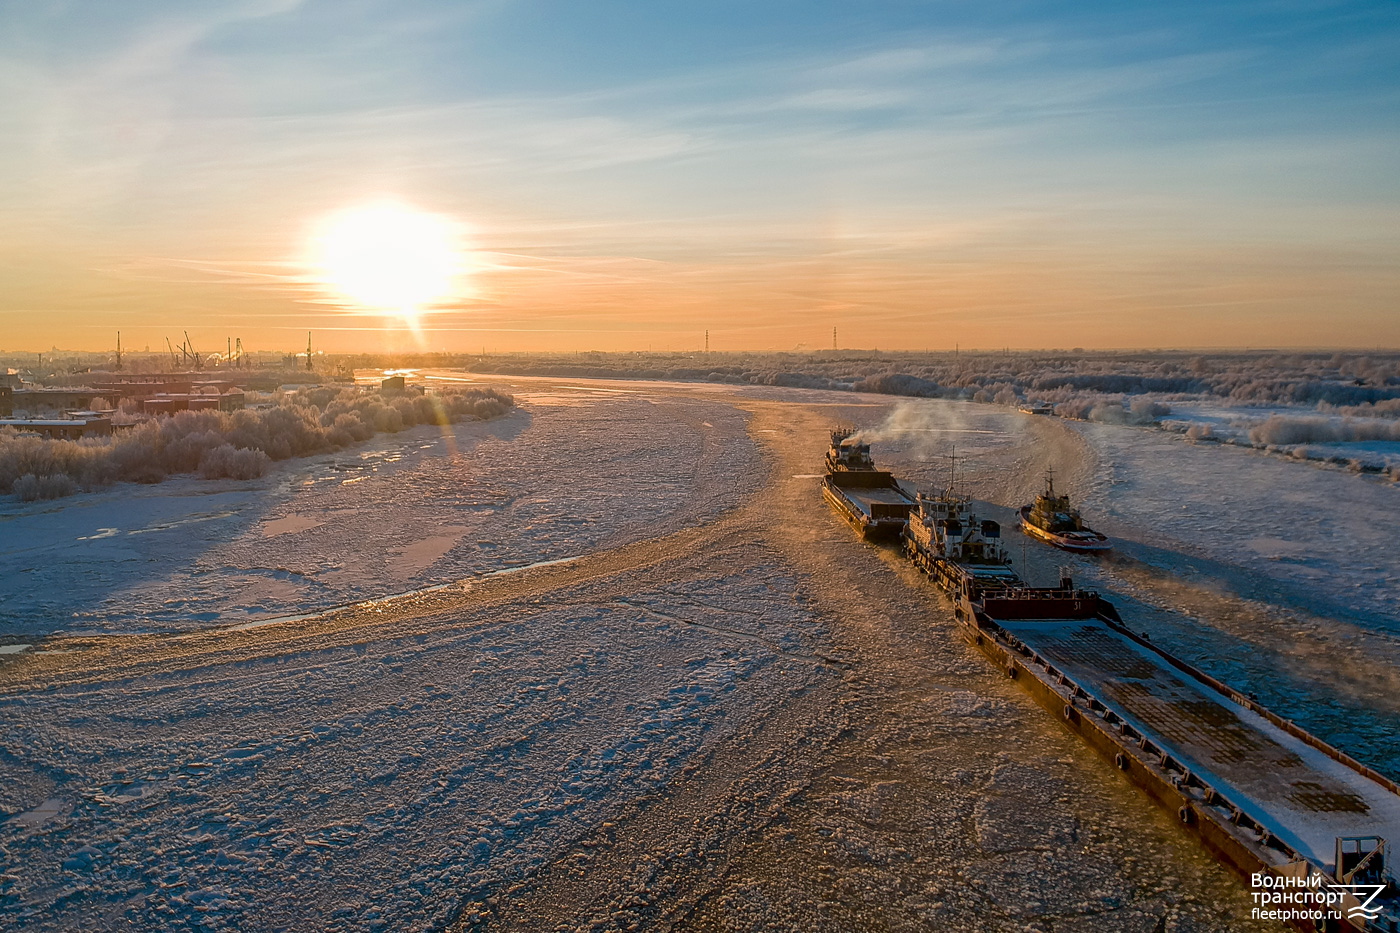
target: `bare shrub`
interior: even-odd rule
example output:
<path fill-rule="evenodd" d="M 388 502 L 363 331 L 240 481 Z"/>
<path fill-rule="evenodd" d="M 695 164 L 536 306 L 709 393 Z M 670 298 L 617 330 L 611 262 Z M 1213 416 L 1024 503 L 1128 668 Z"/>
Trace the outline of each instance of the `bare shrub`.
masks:
<path fill-rule="evenodd" d="M 71 478 L 64 474 L 49 474 L 40 476 L 30 473 L 22 476 L 13 482 L 11 491 L 23 501 L 51 500 L 68 496 L 74 494 L 78 487 Z"/>
<path fill-rule="evenodd" d="M 1060 417 L 1075 420 L 1089 420 L 1089 415 L 1096 403 L 1092 398 L 1079 397 L 1065 400 L 1055 405 L 1055 413 Z"/>
<path fill-rule="evenodd" d="M 1095 404 L 1089 413 L 1088 420 L 1101 423 L 1122 425 L 1136 422 L 1128 410 L 1124 408 L 1121 401 L 1114 402 L 1104 401 Z"/>
<path fill-rule="evenodd" d="M 855 391 L 894 395 L 922 397 L 937 397 L 943 394 L 939 385 L 935 382 L 904 373 L 879 373 L 864 378 L 854 383 L 853 387 Z"/>
<path fill-rule="evenodd" d="M 377 432 L 392 432 L 420 424 L 443 424 L 470 419 L 482 420 L 507 413 L 515 406 L 513 397 L 489 389 L 449 387 L 432 396 L 403 395 L 386 402 L 379 393 L 355 388 L 324 388 L 277 396 L 274 407 L 227 413 L 209 410 L 179 412 L 170 417 L 144 422 L 113 437 L 75 441 L 21 436 L 8 429 L 0 429 L 0 493 L 9 492 L 20 478 L 65 476 L 72 483 L 86 487 L 119 481 L 158 483 L 171 474 L 196 473 L 206 477 L 251 478 L 264 475 L 268 462 L 341 449 L 370 438 Z"/>
<path fill-rule="evenodd" d="M 1140 423 L 1149 423 L 1172 413 L 1170 406 L 1146 396 L 1134 396 L 1129 403 L 1129 410 L 1134 420 Z"/>
<path fill-rule="evenodd" d="M 1250 441 L 1257 446 L 1287 446 L 1300 444 L 1377 441 L 1400 441 L 1400 422 L 1376 419 L 1338 419 L 1319 416 L 1288 416 L 1275 414 L 1249 430 Z"/>
<path fill-rule="evenodd" d="M 262 477 L 271 461 L 264 452 L 245 448 L 236 448 L 229 444 L 225 443 L 204 452 L 198 464 L 198 471 L 201 477 L 208 479 L 226 478 L 244 480 Z"/>

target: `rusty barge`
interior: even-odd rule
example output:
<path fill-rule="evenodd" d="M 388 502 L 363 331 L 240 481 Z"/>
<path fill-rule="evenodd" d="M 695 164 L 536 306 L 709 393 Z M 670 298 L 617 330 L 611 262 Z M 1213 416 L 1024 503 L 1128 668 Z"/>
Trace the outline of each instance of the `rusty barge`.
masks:
<path fill-rule="evenodd" d="M 997 522 L 977 519 L 970 500 L 949 491 L 940 495 L 918 495 L 903 537 L 904 553 L 950 596 L 959 628 L 985 656 L 1196 835 L 1211 852 L 1247 878 L 1264 919 L 1276 919 L 1306 931 L 1400 931 L 1400 899 L 1388 842 L 1400 838 L 1400 786 L 1129 629 L 1109 601 L 1063 577 L 1052 587 L 1031 587 L 1014 572 Z"/>
<path fill-rule="evenodd" d="M 913 492 L 888 472 L 877 469 L 870 455 L 869 444 L 860 442 L 851 429 L 838 429 L 831 433 L 831 446 L 826 456 L 827 473 L 822 480 L 824 498 L 868 539 L 899 539 L 914 502 Z"/>

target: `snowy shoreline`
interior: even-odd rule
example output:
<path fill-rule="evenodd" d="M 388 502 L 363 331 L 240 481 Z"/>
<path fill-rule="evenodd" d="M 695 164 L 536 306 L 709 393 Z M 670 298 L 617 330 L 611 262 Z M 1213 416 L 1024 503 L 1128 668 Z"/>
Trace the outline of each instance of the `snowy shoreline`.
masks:
<path fill-rule="evenodd" d="M 1143 799 L 961 643 L 940 595 L 892 552 L 863 545 L 821 502 L 814 476 L 831 422 L 890 427 L 874 451 L 880 464 L 927 487 L 947 480 L 947 443 L 959 447 L 959 480 L 998 519 L 1036 490 L 1047 457 L 1087 509 L 1120 536 L 1122 560 L 1087 561 L 1029 543 L 1018 554 L 1030 579 L 1047 579 L 1064 566 L 1107 591 L 1135 626 L 1362 758 L 1390 757 L 1398 713 L 1365 683 L 1326 683 L 1355 657 L 1289 649 L 1383 638 L 1337 620 L 1306 621 L 1292 609 L 1215 590 L 1286 566 L 1241 543 L 1266 536 L 1276 497 L 1385 488 L 1355 477 L 1120 426 L 1078 426 L 990 406 L 798 390 L 517 380 L 522 408 L 508 419 L 457 429 L 451 441 L 425 431 L 311 462 L 238 489 L 198 482 L 7 513 L 5 607 L 19 632 L 52 633 L 42 650 L 0 658 L 1 895 L 23 929 L 58 930 L 120 922 L 239 929 L 328 918 L 345 930 L 569 922 L 645 916 L 630 891 L 668 891 L 705 913 L 712 866 L 732 866 L 776 897 L 857 860 L 863 898 L 910 923 L 965 928 L 992 915 L 1003 925 L 1069 915 L 1151 925 L 1166 912 L 1247 930 L 1248 894 Z M 1301 536 L 1321 567 L 1337 560 L 1323 523 L 1291 524 L 1273 537 Z M 1188 554 L 1176 528 L 1210 519 L 1216 540 Z M 1347 512 L 1362 537 L 1392 518 L 1363 507 Z M 940 878 L 938 901 L 883 895 Z M 1046 858 L 1056 863 L 1054 892 L 1027 880 Z M 1383 653 L 1363 673 L 1400 669 Z M 1222 504 L 1241 513 L 1243 525 L 1216 516 Z"/>

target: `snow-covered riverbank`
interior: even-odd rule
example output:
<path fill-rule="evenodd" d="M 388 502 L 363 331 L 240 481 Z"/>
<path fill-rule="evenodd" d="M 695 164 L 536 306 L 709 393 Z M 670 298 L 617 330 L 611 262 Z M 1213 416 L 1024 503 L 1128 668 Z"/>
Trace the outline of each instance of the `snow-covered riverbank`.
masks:
<path fill-rule="evenodd" d="M 536 562 L 566 558 L 646 533 L 686 508 L 696 467 L 723 445 L 727 455 L 705 480 L 722 483 L 753 462 L 739 413 L 730 407 L 697 401 L 605 397 L 583 391 L 527 392 L 518 412 L 496 421 L 421 428 L 378 437 L 350 451 L 283 463 L 261 480 L 247 482 L 176 479 L 152 488 L 128 484 L 55 502 L 0 504 L 0 641 L 25 642 L 54 632 L 119 634 L 224 625 L 309 611 L 444 583 Z M 566 407 L 568 418 L 551 416 Z"/>
<path fill-rule="evenodd" d="M 140 928 L 337 930 L 689 926 L 749 929 L 894 926 L 951 929 L 1251 930 L 1248 892 L 1161 812 L 961 642 L 942 597 L 896 553 L 864 545 L 822 504 L 815 477 L 829 424 L 882 425 L 899 399 L 792 389 L 528 380 L 512 387 L 520 414 L 456 432 L 457 459 L 439 435 L 406 435 L 269 476 L 258 486 L 139 487 L 6 514 L 32 543 L 6 549 L 17 632 L 55 633 L 36 650 L 0 660 L 0 905 L 21 929 Z M 1047 454 L 1070 488 L 1122 538 L 1122 560 L 1093 563 L 1012 539 L 1025 573 L 1044 581 L 1066 563 L 1107 590 L 1135 622 L 1189 657 L 1210 654 L 1243 689 L 1288 690 L 1307 709 L 1356 709 L 1366 693 L 1328 691 L 1325 655 L 1305 670 L 1284 650 L 1290 607 L 1227 589 L 1276 567 L 1184 548 L 1164 506 L 1200 467 L 1178 456 L 1214 453 L 1140 428 L 1102 436 L 994 406 L 924 399 L 926 419 L 877 443 L 878 462 L 927 486 L 946 481 L 945 443 L 957 439 L 961 482 L 1001 519 L 1036 488 Z M 266 626 L 246 623 L 446 582 L 446 588 Z M 1287 493 L 1297 476 L 1361 479 L 1259 456 L 1298 473 L 1273 475 L 1259 495 Z M 1220 541 L 1260 531 L 1218 522 Z M 1133 453 L 1137 438 L 1175 445 Z M 1335 742 L 1347 722 L 1321 717 Z M 1366 728 L 1397 720 L 1380 706 Z"/>

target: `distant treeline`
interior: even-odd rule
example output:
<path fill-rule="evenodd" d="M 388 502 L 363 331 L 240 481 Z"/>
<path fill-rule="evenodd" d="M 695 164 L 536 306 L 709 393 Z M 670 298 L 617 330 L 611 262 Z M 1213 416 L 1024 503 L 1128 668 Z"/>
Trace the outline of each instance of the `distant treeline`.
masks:
<path fill-rule="evenodd" d="M 26 500 L 61 497 L 77 490 L 124 481 L 156 484 L 172 474 L 198 474 L 206 478 L 252 479 L 263 475 L 270 462 L 343 449 L 383 432 L 395 432 L 414 425 L 491 419 L 509 412 L 515 406 L 512 396 L 489 389 L 448 387 L 427 396 L 409 392 L 392 397 L 356 388 L 323 388 L 276 395 L 272 405 L 233 412 L 186 411 L 148 421 L 108 438 L 91 438 L 75 441 L 20 436 L 13 429 L 0 429 L 0 493 L 13 493 Z"/>
<path fill-rule="evenodd" d="M 1400 418 L 1400 355 L 1294 354 L 1151 354 L 899 353 L 878 355 L 834 352 L 827 354 L 716 354 L 708 367 L 700 354 L 586 354 L 493 358 L 477 364 L 480 371 L 578 377 L 691 380 L 1002 402 L 1039 401 L 1068 405 L 1062 415 L 1084 418 L 1111 396 L 1123 411 L 1132 413 L 1128 397 L 1148 394 L 1181 398 L 1210 398 L 1245 404 L 1266 404 L 1347 409 L 1349 414 Z"/>
<path fill-rule="evenodd" d="M 1059 417 L 1112 424 L 1161 425 L 1197 441 L 1216 441 L 1284 451 L 1305 459 L 1337 460 L 1337 456 L 1305 445 L 1368 441 L 1400 441 L 1400 354 L 1154 353 L 885 353 L 834 351 L 828 353 L 729 354 L 580 354 L 498 358 L 482 361 L 480 371 L 556 376 L 685 380 L 876 393 L 895 396 L 955 399 L 1015 406 L 1034 402 L 1048 404 Z M 1219 433 L 1211 424 L 1183 420 L 1162 422 L 1176 403 L 1239 406 L 1241 424 Z M 1388 466 L 1378 457 L 1348 464 L 1365 472 L 1385 472 L 1400 481 L 1400 466 Z M 1299 413 L 1251 412 L 1260 408 L 1299 408 Z"/>

